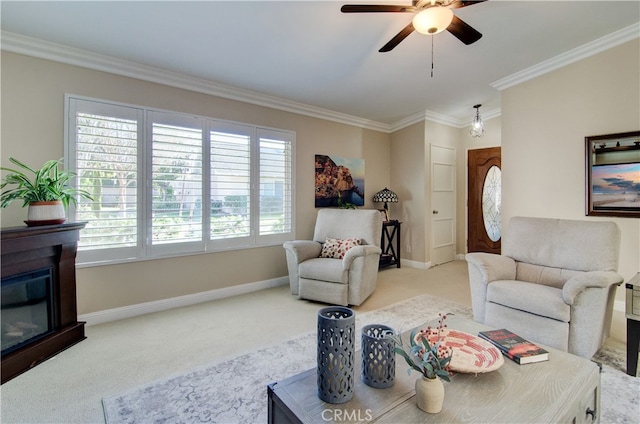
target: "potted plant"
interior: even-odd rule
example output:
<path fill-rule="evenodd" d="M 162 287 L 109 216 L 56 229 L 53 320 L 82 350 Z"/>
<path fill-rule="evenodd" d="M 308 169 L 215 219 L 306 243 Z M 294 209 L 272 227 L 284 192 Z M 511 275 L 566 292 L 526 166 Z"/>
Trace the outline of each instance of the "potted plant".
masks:
<path fill-rule="evenodd" d="M 337 196 L 338 198 L 337 203 L 337 207 L 341 209 L 357 209 L 357 206 L 354 204 L 349 202 L 345 202 L 342 200 L 342 196 L 341 191 L 337 191 Z"/>
<path fill-rule="evenodd" d="M 39 169 L 35 170 L 16 159 L 11 157 L 9 161 L 16 165 L 18 169 L 0 167 L 0 169 L 7 172 L 0 186 L 2 190 L 0 197 L 0 207 L 5 208 L 15 200 L 23 200 L 23 207 L 28 206 L 28 216 L 27 225 L 50 225 L 63 223 L 65 219 L 65 209 L 70 202 L 77 203 L 77 195 L 92 200 L 90 193 L 85 190 L 77 189 L 70 186 L 69 182 L 76 174 L 70 171 L 60 169 L 62 160 L 49 160 Z"/>
<path fill-rule="evenodd" d="M 409 350 L 405 350 L 400 336 L 395 337 L 397 346 L 393 350 L 402 356 L 410 367 L 407 372 L 415 370 L 422 374 L 422 379 L 416 380 L 416 401 L 419 408 L 428 413 L 437 413 L 441 411 L 444 398 L 444 387 L 441 380 L 450 381 L 448 365 L 451 360 L 452 351 L 449 347 L 441 346 L 441 331 L 445 326 L 446 315 L 439 314 L 440 318 L 436 329 L 429 327 L 424 330 L 413 329 L 411 333 Z M 428 339 L 432 339 L 431 344 Z"/>

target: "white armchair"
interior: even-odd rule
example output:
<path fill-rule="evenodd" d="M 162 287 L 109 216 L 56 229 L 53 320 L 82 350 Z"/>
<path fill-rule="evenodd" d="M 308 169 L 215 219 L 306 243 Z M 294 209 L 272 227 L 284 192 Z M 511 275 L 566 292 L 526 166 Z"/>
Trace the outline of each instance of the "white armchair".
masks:
<path fill-rule="evenodd" d="M 339 305 L 359 305 L 375 290 L 381 250 L 380 246 L 382 226 L 382 215 L 376 210 L 320 209 L 317 216 L 313 240 L 298 240 L 285 242 L 283 246 L 286 254 L 291 293 L 301 298 Z M 328 248 L 327 239 L 339 240 L 339 244 L 346 240 L 356 240 L 361 243 L 343 251 L 333 250 L 334 255 Z M 336 256 L 334 257 L 320 257 L 325 246 L 325 256 Z"/>
<path fill-rule="evenodd" d="M 602 221 L 583 221 L 537 218 L 515 217 L 510 220 L 502 242 L 502 255 L 482 253 L 470 253 L 466 255 L 470 279 L 474 320 L 496 328 L 506 328 L 528 339 L 590 359 L 608 335 L 610 326 L 616 288 L 624 279 L 617 272 L 620 243 L 620 230 L 614 222 Z"/>

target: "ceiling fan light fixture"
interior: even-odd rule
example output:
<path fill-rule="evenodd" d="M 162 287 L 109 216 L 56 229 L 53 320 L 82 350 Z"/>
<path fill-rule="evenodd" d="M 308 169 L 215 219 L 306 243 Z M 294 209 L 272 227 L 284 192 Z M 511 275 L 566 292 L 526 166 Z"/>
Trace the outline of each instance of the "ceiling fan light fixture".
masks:
<path fill-rule="evenodd" d="M 414 16 L 412 22 L 416 31 L 422 34 L 433 35 L 443 31 L 450 25 L 453 19 L 454 15 L 453 11 L 450 8 L 441 6 L 433 6 L 421 11 Z"/>

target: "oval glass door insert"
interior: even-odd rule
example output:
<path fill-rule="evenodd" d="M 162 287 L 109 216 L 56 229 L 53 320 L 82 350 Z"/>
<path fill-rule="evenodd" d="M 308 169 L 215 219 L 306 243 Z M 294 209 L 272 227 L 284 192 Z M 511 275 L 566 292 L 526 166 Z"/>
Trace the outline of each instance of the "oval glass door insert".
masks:
<path fill-rule="evenodd" d="M 487 172 L 483 186 L 482 199 L 482 211 L 484 224 L 488 237 L 494 242 L 498 241 L 501 237 L 501 169 L 494 165 Z"/>

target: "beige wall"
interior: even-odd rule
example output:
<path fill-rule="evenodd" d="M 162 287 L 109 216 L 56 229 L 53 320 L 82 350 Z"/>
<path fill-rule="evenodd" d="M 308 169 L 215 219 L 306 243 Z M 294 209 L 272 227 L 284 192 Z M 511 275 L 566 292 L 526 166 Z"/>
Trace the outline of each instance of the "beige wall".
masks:
<path fill-rule="evenodd" d="M 399 203 L 390 205 L 390 217 L 403 222 L 401 229 L 401 259 L 412 261 L 422 264 L 426 263 L 427 253 L 425 249 L 425 242 L 426 230 L 423 218 L 425 214 L 427 178 L 426 174 L 425 131 L 425 123 L 424 121 L 394 132 L 391 136 L 391 182 L 389 188 L 399 196 Z"/>
<path fill-rule="evenodd" d="M 1 160 L 3 166 L 8 165 L 8 157 L 14 156 L 34 165 L 63 156 L 63 117 L 64 93 L 70 93 L 85 96 L 267 126 L 296 132 L 296 231 L 298 237 L 309 238 L 312 234 L 316 211 L 314 204 L 314 154 L 325 154 L 364 159 L 366 176 L 366 208 L 379 208 L 370 200 L 372 195 L 390 184 L 390 135 L 357 127 L 309 117 L 143 81 L 2 51 L 1 68 L 2 97 Z M 82 314 L 206 291 L 240 284 L 270 280 L 287 275 L 284 251 L 281 246 L 265 247 L 175 258 L 79 269 L 77 273 L 78 312 Z M 1 226 L 20 226 L 27 213 L 18 204 L 0 211 Z"/>
<path fill-rule="evenodd" d="M 601 221 L 606 219 L 615 220 L 622 232 L 619 271 L 627 281 L 640 270 L 640 218 L 585 217 L 585 136 L 640 130 L 640 41 L 636 39 L 617 47 L 505 90 L 502 96 L 503 225 L 511 216 L 520 215 Z M 624 314 L 617 310 L 611 334 L 624 340 Z M 624 288 L 618 288 L 617 301 L 624 301 Z"/>

